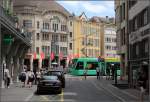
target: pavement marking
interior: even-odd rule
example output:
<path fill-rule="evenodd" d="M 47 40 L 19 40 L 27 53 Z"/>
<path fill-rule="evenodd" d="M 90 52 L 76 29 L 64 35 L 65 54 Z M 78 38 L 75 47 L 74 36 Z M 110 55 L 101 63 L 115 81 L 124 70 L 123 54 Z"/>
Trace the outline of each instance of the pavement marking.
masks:
<path fill-rule="evenodd" d="M 25 102 L 27 102 L 32 98 L 34 94 L 33 93 L 29 95 L 25 100 Z"/>
<path fill-rule="evenodd" d="M 41 96 L 45 101 L 49 101 L 49 99 L 45 96 Z"/>
<path fill-rule="evenodd" d="M 114 93 L 108 89 L 103 87 L 102 87 L 103 86 L 99 84 L 100 86 L 107 91 L 113 96 L 119 99 L 119 100 L 116 100 L 119 102 L 121 101 L 118 101 L 121 100 L 122 102 L 126 102 L 124 99 L 119 96 L 118 96 Z M 101 90 L 95 83 L 91 82 L 93 85 L 94 83 L 94 87 L 95 85 L 97 89 L 100 90 Z"/>
<path fill-rule="evenodd" d="M 133 98 L 138 100 L 138 97 L 127 92 L 120 90 L 121 92 L 127 95 L 128 95 Z M 108 86 L 110 86 L 118 90 L 119 90 L 119 89 L 111 85 Z"/>
<path fill-rule="evenodd" d="M 62 93 L 58 95 L 62 97 L 60 97 L 60 102 L 64 102 L 64 90 L 62 88 Z"/>

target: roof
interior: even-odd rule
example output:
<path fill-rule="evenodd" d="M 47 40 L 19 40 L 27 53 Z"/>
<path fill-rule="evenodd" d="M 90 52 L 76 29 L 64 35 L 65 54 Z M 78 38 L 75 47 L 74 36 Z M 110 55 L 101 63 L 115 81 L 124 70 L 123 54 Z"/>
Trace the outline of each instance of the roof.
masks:
<path fill-rule="evenodd" d="M 14 9 L 16 7 L 22 7 L 23 8 L 25 6 L 31 7 L 35 7 L 37 11 L 43 11 L 41 12 L 46 11 L 56 11 L 61 12 L 67 16 L 68 16 L 72 15 L 62 6 L 55 1 L 53 0 L 13 0 L 14 5 Z"/>

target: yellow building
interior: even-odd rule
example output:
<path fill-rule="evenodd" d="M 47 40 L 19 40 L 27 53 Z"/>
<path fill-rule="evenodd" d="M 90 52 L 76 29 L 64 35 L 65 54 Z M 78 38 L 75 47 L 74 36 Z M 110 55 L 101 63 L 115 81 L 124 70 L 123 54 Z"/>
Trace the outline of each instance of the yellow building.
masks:
<path fill-rule="evenodd" d="M 101 24 L 99 23 L 93 22 L 87 18 L 84 12 L 80 15 L 81 16 L 75 17 L 73 19 L 73 36 L 72 40 L 73 46 L 73 52 L 71 52 L 75 55 L 79 55 L 81 57 L 87 57 L 85 56 L 92 57 L 96 57 L 101 56 L 102 50 L 102 48 L 101 50 L 103 36 L 101 32 Z"/>

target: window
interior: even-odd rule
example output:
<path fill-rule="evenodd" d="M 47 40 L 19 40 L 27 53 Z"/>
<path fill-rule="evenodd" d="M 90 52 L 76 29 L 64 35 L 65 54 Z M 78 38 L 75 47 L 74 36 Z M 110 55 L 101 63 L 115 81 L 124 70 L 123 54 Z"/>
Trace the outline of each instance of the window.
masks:
<path fill-rule="evenodd" d="M 43 23 L 43 29 L 49 29 L 49 23 Z"/>
<path fill-rule="evenodd" d="M 39 21 L 37 21 L 37 29 L 39 29 Z"/>
<path fill-rule="evenodd" d="M 38 32 L 36 37 L 38 41 L 40 38 L 40 36 Z"/>
<path fill-rule="evenodd" d="M 67 42 L 67 35 L 61 35 L 60 38 L 60 42 Z"/>
<path fill-rule="evenodd" d="M 36 53 L 39 54 L 39 47 L 36 47 Z"/>
<path fill-rule="evenodd" d="M 72 21 L 70 21 L 70 26 L 72 26 Z"/>
<path fill-rule="evenodd" d="M 122 15 L 123 19 L 122 17 L 123 21 L 125 18 L 125 3 L 123 3 L 122 8 Z"/>
<path fill-rule="evenodd" d="M 54 23 L 53 24 L 53 29 L 55 33 L 58 29 L 58 24 Z"/>
<path fill-rule="evenodd" d="M 106 45 L 105 48 L 107 50 L 111 50 L 111 46 L 110 45 Z"/>
<path fill-rule="evenodd" d="M 47 33 L 43 33 L 42 36 L 42 40 L 49 40 L 49 34 Z"/>
<path fill-rule="evenodd" d="M 70 39 L 72 36 L 72 32 L 70 32 Z"/>
<path fill-rule="evenodd" d="M 121 31 L 121 35 L 122 33 L 121 38 L 121 45 L 125 45 L 125 29 L 124 27 Z"/>
<path fill-rule="evenodd" d="M 23 20 L 23 26 L 26 28 L 31 28 L 32 26 L 32 20 Z"/>
<path fill-rule="evenodd" d="M 63 55 L 67 55 L 67 47 L 60 47 L 60 52 L 63 52 Z"/>
<path fill-rule="evenodd" d="M 53 43 L 54 42 L 58 42 L 58 35 L 54 35 L 53 33 L 52 38 Z"/>
<path fill-rule="evenodd" d="M 149 53 L 148 52 L 149 47 L 148 49 L 149 44 L 148 46 L 148 41 L 145 41 L 145 53 Z"/>
<path fill-rule="evenodd" d="M 82 69 L 83 71 L 84 67 L 84 66 L 83 62 L 78 62 L 76 68 L 78 70 Z"/>
<path fill-rule="evenodd" d="M 144 16 L 143 14 L 144 18 L 144 24 L 145 26 L 148 22 L 148 11 L 146 9 L 144 12 Z"/>
<path fill-rule="evenodd" d="M 136 48 L 136 55 L 139 55 L 139 47 L 137 43 Z"/>
<path fill-rule="evenodd" d="M 95 70 L 98 66 L 98 62 L 87 62 L 88 70 Z"/>
<path fill-rule="evenodd" d="M 61 25 L 61 31 L 66 31 L 66 25 Z"/>
<path fill-rule="evenodd" d="M 72 43 L 69 44 L 69 49 L 72 50 Z"/>

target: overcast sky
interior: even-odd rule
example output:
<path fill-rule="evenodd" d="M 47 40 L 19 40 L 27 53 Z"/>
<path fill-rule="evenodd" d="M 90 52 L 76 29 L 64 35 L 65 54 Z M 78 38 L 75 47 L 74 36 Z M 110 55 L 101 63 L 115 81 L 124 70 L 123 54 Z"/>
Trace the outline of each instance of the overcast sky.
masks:
<path fill-rule="evenodd" d="M 106 16 L 113 17 L 115 16 L 114 5 L 114 1 L 105 0 L 99 1 L 101 0 L 89 1 L 79 1 L 73 0 L 75 1 L 71 0 L 73 1 L 56 1 L 60 4 L 65 8 L 71 13 L 75 13 L 75 15 L 79 16 L 82 12 L 86 12 L 85 13 L 89 19 L 90 18 L 93 16 L 97 16 L 104 17 Z"/>

